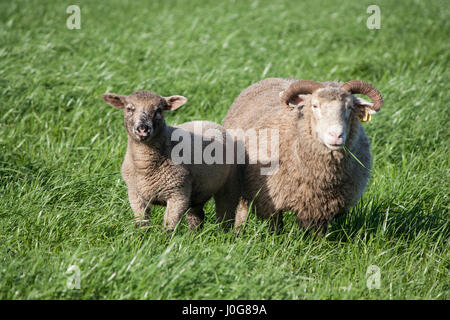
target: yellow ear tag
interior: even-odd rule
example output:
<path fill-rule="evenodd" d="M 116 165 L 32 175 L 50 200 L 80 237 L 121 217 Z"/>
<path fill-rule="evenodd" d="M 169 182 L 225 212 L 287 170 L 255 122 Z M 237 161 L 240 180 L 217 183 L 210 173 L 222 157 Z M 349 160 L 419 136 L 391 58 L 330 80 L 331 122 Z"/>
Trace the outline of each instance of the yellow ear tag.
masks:
<path fill-rule="evenodd" d="M 371 115 L 366 108 L 364 110 L 365 112 L 364 116 L 361 118 L 360 119 L 361 122 L 369 122 L 371 119 Z"/>

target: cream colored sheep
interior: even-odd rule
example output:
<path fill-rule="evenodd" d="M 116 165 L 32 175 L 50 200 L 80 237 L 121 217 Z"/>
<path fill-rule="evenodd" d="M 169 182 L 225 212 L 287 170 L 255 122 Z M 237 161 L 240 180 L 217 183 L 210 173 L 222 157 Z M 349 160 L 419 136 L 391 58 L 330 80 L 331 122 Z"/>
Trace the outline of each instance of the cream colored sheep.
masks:
<path fill-rule="evenodd" d="M 282 211 L 293 210 L 297 216 L 300 225 L 323 235 L 326 231 L 328 223 L 334 218 L 347 212 L 360 198 L 368 182 L 371 165 L 371 156 L 368 139 L 360 122 L 370 119 L 370 115 L 378 111 L 382 104 L 382 98 L 378 91 L 367 83 L 360 81 L 350 81 L 344 84 L 333 82 L 298 81 L 293 79 L 270 78 L 251 85 L 238 96 L 231 107 L 223 123 L 225 129 L 254 128 L 257 132 L 263 129 L 276 129 L 279 134 L 279 168 L 273 175 L 261 175 L 262 163 L 238 165 L 242 181 L 240 193 L 241 198 L 236 216 L 236 229 L 246 219 L 249 201 L 253 201 L 253 205 L 258 216 L 272 219 L 272 224 L 276 229 L 282 225 Z M 372 99 L 373 104 L 355 96 L 351 93 L 362 93 Z M 256 158 L 246 143 L 247 159 Z M 344 146 L 360 160 L 365 168 L 348 152 L 344 150 Z"/>

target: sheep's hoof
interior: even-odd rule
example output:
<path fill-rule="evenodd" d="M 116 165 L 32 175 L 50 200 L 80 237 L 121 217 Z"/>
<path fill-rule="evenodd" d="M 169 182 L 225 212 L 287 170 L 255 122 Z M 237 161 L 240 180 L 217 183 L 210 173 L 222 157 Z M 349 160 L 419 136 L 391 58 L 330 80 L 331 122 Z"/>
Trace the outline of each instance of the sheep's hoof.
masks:
<path fill-rule="evenodd" d="M 140 220 L 135 220 L 135 227 L 138 228 L 148 226 L 150 224 L 149 221 L 150 220 L 142 219 L 138 219 Z"/>

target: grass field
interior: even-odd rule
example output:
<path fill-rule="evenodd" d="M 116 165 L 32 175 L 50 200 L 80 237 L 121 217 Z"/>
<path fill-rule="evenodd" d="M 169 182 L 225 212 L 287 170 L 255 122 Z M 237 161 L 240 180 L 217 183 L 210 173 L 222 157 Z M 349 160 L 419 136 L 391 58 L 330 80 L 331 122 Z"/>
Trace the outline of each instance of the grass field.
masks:
<path fill-rule="evenodd" d="M 449 98 L 450 6 L 448 1 L 275 1 L 271 0 L 241 1 L 13 1 L 1 0 L 0 5 L 0 299 L 445 299 L 450 299 L 449 206 Z M 215 222 L 213 202 L 208 203 L 206 226 L 200 233 L 189 232 L 185 222 L 170 236 L 161 231 L 163 208 L 155 207 L 148 232 L 134 228 L 132 214 L 120 174 L 120 167 L 126 148 L 126 138 L 121 111 L 111 108 L 101 100 L 101 94 L 108 92 L 127 94 L 138 89 L 149 89 L 164 95 L 184 95 L 190 99 L 184 107 L 166 116 L 169 125 L 199 119 L 221 122 L 234 99 L 248 85 L 266 77 L 291 77 L 316 80 L 365 80 L 377 87 L 384 96 L 384 108 L 364 127 L 371 141 L 374 160 L 370 185 L 360 202 L 347 217 L 334 221 L 325 239 L 315 240 L 297 228 L 295 217 L 287 212 L 283 233 L 271 235 L 267 223 L 251 216 L 245 233 L 237 236 L 220 228 Z M 81 9 L 81 30 L 70 30 L 66 27 L 67 5 L 78 4 Z M 381 29 L 368 30 L 366 7 L 376 3 L 381 9 Z M 66 271 L 73 265 L 79 267 L 81 280 L 79 289 L 68 286 L 75 273 Z M 375 276 L 368 268 L 373 265 L 379 268 L 380 288 L 369 289 L 367 285 Z"/>

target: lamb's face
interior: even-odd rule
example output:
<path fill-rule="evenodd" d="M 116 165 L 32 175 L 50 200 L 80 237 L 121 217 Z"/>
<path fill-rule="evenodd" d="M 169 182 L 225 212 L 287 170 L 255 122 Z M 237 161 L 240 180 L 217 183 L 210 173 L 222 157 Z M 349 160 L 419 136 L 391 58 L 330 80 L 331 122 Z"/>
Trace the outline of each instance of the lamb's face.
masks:
<path fill-rule="evenodd" d="M 126 98 L 127 103 L 124 109 L 124 123 L 129 136 L 140 142 L 146 141 L 157 135 L 160 130 L 164 127 L 164 116 L 163 112 L 167 104 L 163 98 L 158 96 L 150 97 L 142 97 L 131 95 Z"/>
<path fill-rule="evenodd" d="M 149 141 L 159 133 L 164 126 L 164 111 L 177 109 L 187 101 L 186 97 L 179 96 L 162 97 L 150 91 L 138 91 L 128 96 L 112 94 L 105 94 L 101 97 L 114 108 L 124 109 L 124 122 L 128 135 L 139 142 Z"/>
<path fill-rule="evenodd" d="M 351 94 L 339 88 L 326 88 L 318 90 L 310 96 L 310 102 L 307 107 L 309 107 L 312 114 L 312 128 L 317 137 L 325 146 L 331 150 L 338 150 L 344 147 L 349 133 L 353 114 L 353 100 Z"/>

